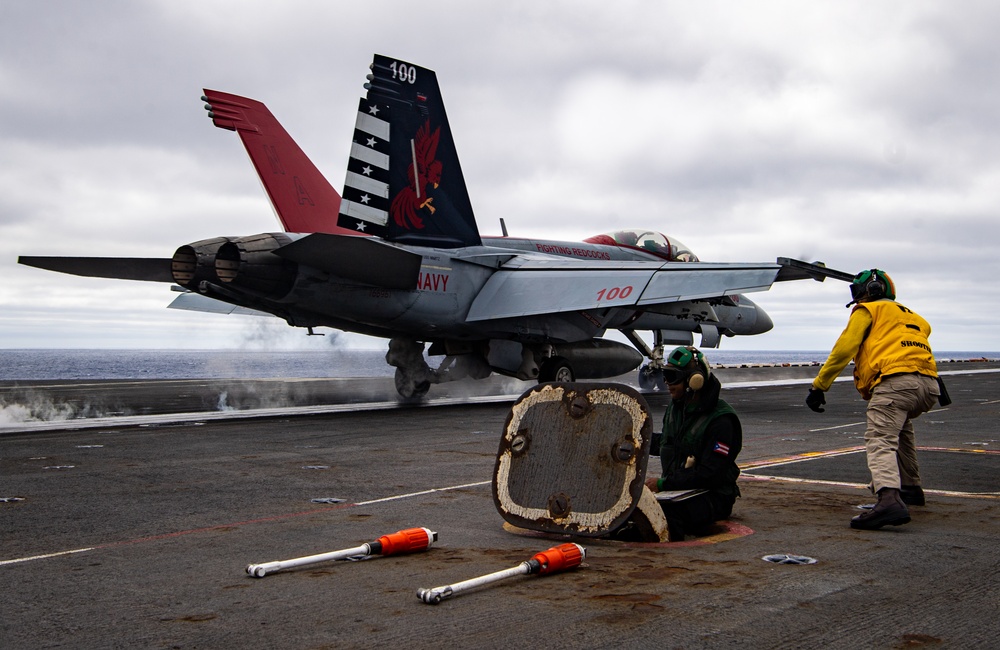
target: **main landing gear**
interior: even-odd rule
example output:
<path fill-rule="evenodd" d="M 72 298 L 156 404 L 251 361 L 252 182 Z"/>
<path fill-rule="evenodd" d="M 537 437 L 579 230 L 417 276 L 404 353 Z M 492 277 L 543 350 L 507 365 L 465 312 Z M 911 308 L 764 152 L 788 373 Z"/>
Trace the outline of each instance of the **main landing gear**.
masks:
<path fill-rule="evenodd" d="M 446 356 L 439 368 L 433 369 L 428 365 L 424 355 L 425 343 L 411 339 L 395 338 L 389 341 L 389 349 L 385 358 L 387 363 L 396 368 L 394 376 L 395 387 L 399 395 L 405 399 L 419 400 L 426 395 L 432 385 L 464 378 L 482 379 L 491 375 L 492 371 L 484 353 L 471 352 Z M 515 376 L 528 380 L 535 379 L 540 383 L 554 382 L 567 383 L 575 381 L 577 375 L 567 357 L 556 355 L 550 345 L 540 348 L 524 349 L 522 367 Z"/>
<path fill-rule="evenodd" d="M 466 378 L 481 379 L 488 377 L 492 371 L 484 355 L 472 353 L 446 355 L 437 370 L 430 368 L 424 356 L 424 343 L 412 339 L 394 338 L 389 341 L 389 349 L 385 358 L 388 364 L 395 367 L 394 382 L 398 394 L 405 399 L 419 400 L 426 395 L 432 385 Z"/>
<path fill-rule="evenodd" d="M 429 367 L 423 356 L 424 344 L 410 339 L 394 338 L 389 341 L 389 349 L 385 358 L 387 363 L 396 368 L 394 377 L 396 392 L 405 399 L 420 399 L 428 392 L 432 383 L 437 383 L 436 373 Z"/>

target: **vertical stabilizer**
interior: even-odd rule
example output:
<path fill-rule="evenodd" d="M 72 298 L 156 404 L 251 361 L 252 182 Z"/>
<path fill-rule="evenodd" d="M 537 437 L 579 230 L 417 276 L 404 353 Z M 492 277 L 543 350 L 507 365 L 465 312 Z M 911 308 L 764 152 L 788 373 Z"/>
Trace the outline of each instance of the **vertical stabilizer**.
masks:
<path fill-rule="evenodd" d="M 216 126 L 237 132 L 247 151 L 269 198 L 285 230 L 289 232 L 309 233 L 358 234 L 354 229 L 346 230 L 337 225 L 341 197 L 266 107 L 263 103 L 236 95 L 205 89 L 206 108 Z"/>
<path fill-rule="evenodd" d="M 479 245 L 481 241 L 435 74 L 432 70 L 375 54 L 365 98 L 361 98 L 338 225 L 355 232 L 379 235 L 391 241 L 446 248 Z"/>

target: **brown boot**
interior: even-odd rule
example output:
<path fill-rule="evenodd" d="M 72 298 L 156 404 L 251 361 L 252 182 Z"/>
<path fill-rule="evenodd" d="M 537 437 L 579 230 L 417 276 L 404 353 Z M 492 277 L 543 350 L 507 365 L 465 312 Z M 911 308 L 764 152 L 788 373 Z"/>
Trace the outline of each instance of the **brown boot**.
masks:
<path fill-rule="evenodd" d="M 900 497 L 904 504 L 915 506 L 925 506 L 925 498 L 923 490 L 920 486 L 911 486 L 903 485 L 900 489 Z"/>
<path fill-rule="evenodd" d="M 857 516 L 851 520 L 851 527 L 856 529 L 873 530 L 878 529 L 886 525 L 901 525 L 910 522 L 910 517 L 907 508 L 900 496 L 900 490 L 893 488 L 881 488 L 877 494 L 878 500 L 872 510 Z"/>

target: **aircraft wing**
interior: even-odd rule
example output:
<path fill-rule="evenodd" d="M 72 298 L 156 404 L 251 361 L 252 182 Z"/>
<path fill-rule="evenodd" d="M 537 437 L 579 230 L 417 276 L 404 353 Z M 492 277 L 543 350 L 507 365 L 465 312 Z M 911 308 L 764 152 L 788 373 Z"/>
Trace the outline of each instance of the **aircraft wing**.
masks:
<path fill-rule="evenodd" d="M 466 320 L 473 321 L 625 306 L 640 306 L 719 297 L 734 294 L 768 290 L 783 267 L 777 263 L 623 262 L 590 262 L 567 259 L 539 259 L 528 256 L 521 256 L 509 262 L 491 276 L 472 304 Z"/>

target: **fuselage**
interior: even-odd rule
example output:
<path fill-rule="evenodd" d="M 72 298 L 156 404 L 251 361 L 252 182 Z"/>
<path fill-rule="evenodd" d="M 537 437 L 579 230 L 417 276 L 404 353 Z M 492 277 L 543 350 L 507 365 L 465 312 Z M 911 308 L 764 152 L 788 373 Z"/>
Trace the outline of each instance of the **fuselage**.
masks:
<path fill-rule="evenodd" d="M 223 301 L 272 313 L 286 319 L 292 325 L 306 327 L 326 326 L 385 338 L 404 337 L 420 340 L 476 341 L 502 339 L 536 342 L 574 342 L 600 337 L 608 329 L 699 331 L 707 325 L 729 335 L 755 334 L 770 329 L 770 318 L 750 300 L 738 293 L 713 301 L 684 301 L 638 307 L 634 304 L 614 304 L 615 295 L 638 294 L 644 287 L 625 284 L 606 287 L 609 307 L 571 311 L 555 309 L 551 313 L 469 320 L 469 311 L 493 274 L 510 260 L 530 258 L 536 263 L 571 258 L 585 266 L 634 262 L 676 262 L 678 251 L 685 261 L 698 260 L 684 245 L 671 244 L 656 250 L 627 245 L 504 237 L 484 237 L 482 246 L 455 248 L 434 248 L 395 244 L 391 245 L 421 257 L 414 288 L 386 288 L 344 278 L 304 265 L 288 261 L 270 252 L 309 235 L 290 233 L 276 233 L 232 240 L 219 238 L 182 247 L 175 256 L 175 269 L 178 257 L 191 260 L 192 267 L 176 278 L 179 284 Z"/>

